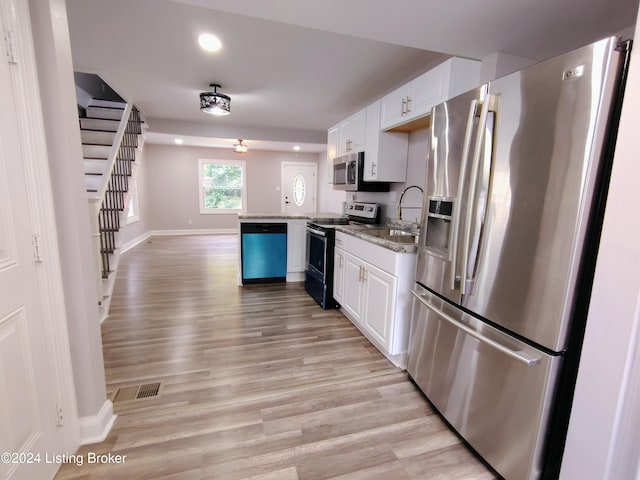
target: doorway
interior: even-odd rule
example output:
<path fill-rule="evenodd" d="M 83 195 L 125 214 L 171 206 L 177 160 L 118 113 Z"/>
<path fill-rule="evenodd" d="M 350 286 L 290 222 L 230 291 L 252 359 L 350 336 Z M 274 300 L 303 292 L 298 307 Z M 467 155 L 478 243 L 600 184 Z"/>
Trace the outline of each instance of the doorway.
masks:
<path fill-rule="evenodd" d="M 47 324 L 46 285 L 42 285 L 42 271 L 54 260 L 45 256 L 39 239 L 48 237 L 33 218 L 38 193 L 27 172 L 34 166 L 33 147 L 25 144 L 25 128 L 38 127 L 37 122 L 25 126 L 23 109 L 27 90 L 33 85 L 22 75 L 28 58 L 20 57 L 20 63 L 5 51 L 12 42 L 7 41 L 0 48 L 0 89 L 3 93 L 0 111 L 0 293 L 0 413 L 0 452 L 4 453 L 0 467 L 0 476 L 5 479 L 52 478 L 60 464 L 46 461 L 45 456 L 64 449 L 64 436 L 62 406 L 56 382 L 59 378 L 49 332 L 51 326 Z M 20 31 L 12 15 L 16 10 L 21 21 L 24 3 L 7 5 L 3 2 L 0 12 L 0 26 L 5 31 Z"/>
<path fill-rule="evenodd" d="M 311 212 L 315 212 L 317 208 L 317 164 L 304 162 L 282 162 L 281 167 L 281 211 L 287 213 L 297 212 L 302 213 Z"/>

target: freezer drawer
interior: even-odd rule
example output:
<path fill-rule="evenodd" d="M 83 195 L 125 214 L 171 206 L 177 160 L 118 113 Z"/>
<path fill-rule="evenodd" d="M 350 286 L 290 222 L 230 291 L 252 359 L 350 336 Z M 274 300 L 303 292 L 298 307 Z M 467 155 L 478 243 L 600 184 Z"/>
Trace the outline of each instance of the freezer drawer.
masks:
<path fill-rule="evenodd" d="M 425 289 L 418 287 L 413 291 L 414 301 L 408 364 L 408 372 L 435 407 L 484 459 L 508 480 L 538 479 L 542 466 L 543 443 L 561 357 L 549 355 L 505 334 L 445 302 Z"/>

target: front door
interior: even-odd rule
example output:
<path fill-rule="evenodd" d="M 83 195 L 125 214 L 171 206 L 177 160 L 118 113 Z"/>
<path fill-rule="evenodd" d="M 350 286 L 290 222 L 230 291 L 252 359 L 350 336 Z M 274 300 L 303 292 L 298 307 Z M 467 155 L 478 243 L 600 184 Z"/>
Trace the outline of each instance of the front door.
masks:
<path fill-rule="evenodd" d="M 316 212 L 317 167 L 316 163 L 302 163 L 282 162 L 281 212 Z"/>
<path fill-rule="evenodd" d="M 0 479 L 51 479 L 59 466 L 46 456 L 60 448 L 62 442 L 56 441 L 60 433 L 56 423 L 56 391 L 53 383 L 54 373 L 49 369 L 47 345 L 44 332 L 41 298 L 38 282 L 27 193 L 16 103 L 16 93 L 13 88 L 11 69 L 16 67 L 7 63 L 6 43 L 0 45 L 0 126 L 0 452 L 3 456 L 0 462 Z M 0 25 L 4 30 L 7 12 L 0 8 Z"/>

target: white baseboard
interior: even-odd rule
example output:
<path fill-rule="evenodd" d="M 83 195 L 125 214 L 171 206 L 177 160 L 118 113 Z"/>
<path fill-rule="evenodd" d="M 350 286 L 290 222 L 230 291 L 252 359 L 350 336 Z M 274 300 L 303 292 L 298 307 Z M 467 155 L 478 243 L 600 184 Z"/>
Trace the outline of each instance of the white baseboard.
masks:
<path fill-rule="evenodd" d="M 107 399 L 98 413 L 92 416 L 79 418 L 80 436 L 80 444 L 84 445 L 102 442 L 105 440 L 117 417 L 113 412 L 113 405 L 111 400 Z"/>
<path fill-rule="evenodd" d="M 238 228 L 227 228 L 225 229 L 195 229 L 173 230 L 152 230 L 150 233 L 151 236 L 155 236 L 186 235 L 200 235 L 223 234 L 238 234 Z"/>
<path fill-rule="evenodd" d="M 120 252 L 121 254 L 127 251 L 146 240 L 151 236 L 151 232 L 147 232 L 127 242 L 120 246 Z"/>
<path fill-rule="evenodd" d="M 186 235 L 205 235 L 218 234 L 220 235 L 237 234 L 239 229 L 233 228 L 228 228 L 226 229 L 196 229 L 174 230 L 151 230 L 131 240 L 120 246 L 120 253 L 123 253 L 143 242 L 153 236 L 163 236 Z"/>
<path fill-rule="evenodd" d="M 286 277 L 286 282 L 300 282 L 305 281 L 305 272 L 287 272 Z"/>
<path fill-rule="evenodd" d="M 350 320 L 353 324 L 375 347 L 396 367 L 403 370 L 407 370 L 408 358 L 408 352 L 403 352 L 399 354 L 392 355 L 387 352 L 384 346 L 383 346 L 359 324 L 359 321 L 356 321 L 346 309 L 341 308 L 340 310 L 342 314 Z"/>

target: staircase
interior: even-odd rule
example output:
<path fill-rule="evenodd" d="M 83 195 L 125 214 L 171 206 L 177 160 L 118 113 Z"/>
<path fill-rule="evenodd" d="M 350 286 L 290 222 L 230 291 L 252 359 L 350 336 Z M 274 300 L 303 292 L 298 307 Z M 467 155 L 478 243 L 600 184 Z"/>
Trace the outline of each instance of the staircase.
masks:
<path fill-rule="evenodd" d="M 135 162 L 137 149 L 141 147 L 142 122 L 138 110 L 132 105 L 118 102 L 93 99 L 85 109 L 79 108 L 80 123 L 86 188 L 90 205 L 93 243 L 99 276 L 96 280 L 98 295 L 101 321 L 107 318 L 117 269 L 120 245 L 118 231 L 127 222 L 129 181 L 133 171 L 131 163 Z"/>

